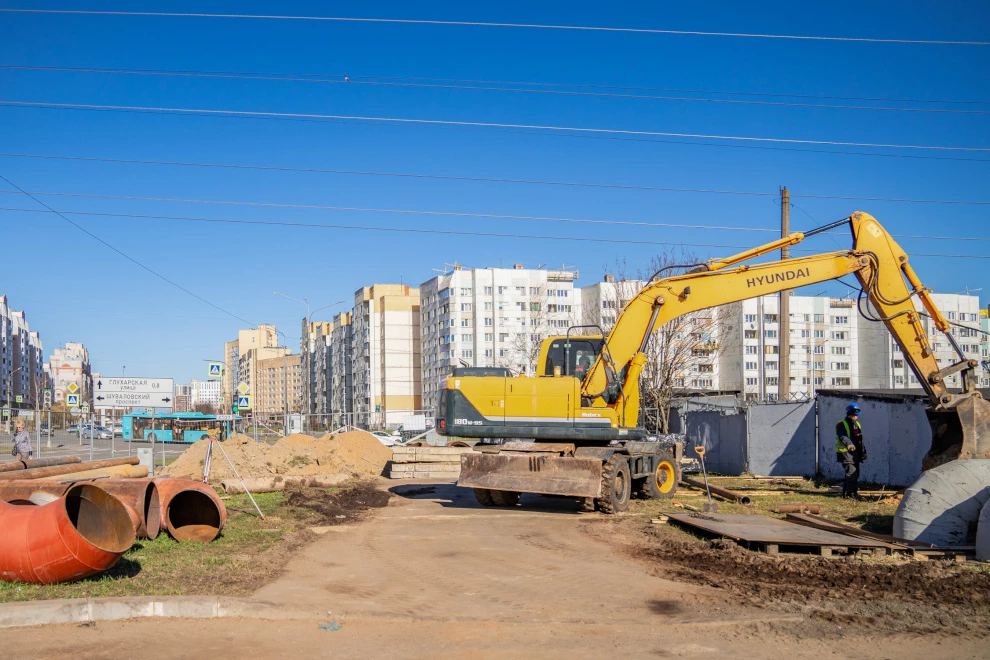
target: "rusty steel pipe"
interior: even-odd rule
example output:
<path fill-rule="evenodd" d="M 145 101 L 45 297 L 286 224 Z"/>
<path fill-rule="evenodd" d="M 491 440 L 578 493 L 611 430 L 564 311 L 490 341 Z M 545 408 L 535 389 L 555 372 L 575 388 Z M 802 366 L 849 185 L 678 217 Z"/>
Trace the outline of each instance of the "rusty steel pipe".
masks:
<path fill-rule="evenodd" d="M 111 568 L 133 544 L 135 537 L 133 525 L 125 506 L 110 494 L 91 484 L 71 486 L 63 497 L 43 506 L 21 506 L 0 502 L 0 556 L 0 580 L 44 584 L 76 581 Z"/>
<path fill-rule="evenodd" d="M 161 530 L 160 498 L 153 480 L 147 479 L 101 479 L 93 484 L 117 498 L 128 510 L 134 523 L 136 537 L 155 539 Z M 27 503 L 32 494 L 42 492 L 61 497 L 72 487 L 80 484 L 69 482 L 59 482 L 52 480 L 23 480 L 10 482 L 0 482 L 0 501 L 11 503 Z"/>
<path fill-rule="evenodd" d="M 26 461 L 16 461 L 8 463 L 0 464 L 0 473 L 34 468 L 49 467 L 77 463 L 81 463 L 81 458 L 74 456 L 67 457 L 44 459 L 30 459 Z"/>
<path fill-rule="evenodd" d="M 727 489 L 712 485 L 709 483 L 707 487 L 711 493 L 719 496 L 725 499 L 747 506 L 751 504 L 750 497 Z M 690 486 L 704 490 L 706 487 L 705 483 L 694 479 L 682 476 L 681 481 Z"/>
<path fill-rule="evenodd" d="M 124 465 L 139 465 L 138 457 L 127 457 L 129 458 L 109 459 L 78 463 L 74 464 L 21 470 L 12 472 L 0 473 L 0 481 L 5 480 L 37 479 L 64 475 L 87 470 Z"/>
<path fill-rule="evenodd" d="M 158 477 L 153 480 L 157 487 L 160 498 L 160 506 L 162 526 L 176 541 L 188 541 L 209 542 L 218 537 L 225 524 L 227 516 L 226 507 L 213 488 L 200 482 L 182 478 Z"/>
<path fill-rule="evenodd" d="M 38 480 L 67 481 L 93 479 L 102 477 L 126 479 L 141 478 L 148 477 L 149 472 L 147 466 L 135 465 L 119 465 L 116 466 L 85 470 L 69 473 L 55 477 L 46 477 Z"/>

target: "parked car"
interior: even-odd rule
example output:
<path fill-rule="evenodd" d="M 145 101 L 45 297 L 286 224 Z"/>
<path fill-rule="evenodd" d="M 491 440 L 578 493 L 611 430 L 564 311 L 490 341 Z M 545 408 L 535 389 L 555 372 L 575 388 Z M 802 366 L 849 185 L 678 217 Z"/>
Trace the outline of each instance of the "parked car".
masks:
<path fill-rule="evenodd" d="M 112 431 L 102 426 L 92 426 L 87 424 L 81 427 L 81 433 L 82 438 L 91 437 L 94 439 L 111 439 L 114 437 Z"/>
<path fill-rule="evenodd" d="M 123 431 L 122 424 L 117 423 L 112 425 L 112 431 L 114 437 L 123 437 Z"/>
<path fill-rule="evenodd" d="M 371 431 L 370 433 L 378 439 L 383 445 L 391 447 L 402 441 L 402 438 L 400 433 L 396 431 L 392 432 L 384 431 Z"/>
<path fill-rule="evenodd" d="M 41 436 L 52 437 L 54 436 L 54 430 L 48 423 L 42 423 L 39 428 L 39 432 Z"/>

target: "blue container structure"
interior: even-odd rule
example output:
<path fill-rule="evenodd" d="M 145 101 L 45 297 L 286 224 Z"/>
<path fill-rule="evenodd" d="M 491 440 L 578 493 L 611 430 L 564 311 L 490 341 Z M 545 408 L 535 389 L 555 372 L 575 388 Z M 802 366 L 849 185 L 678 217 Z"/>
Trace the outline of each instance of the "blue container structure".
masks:
<path fill-rule="evenodd" d="M 180 412 L 163 415 L 153 415 L 146 413 L 131 413 L 122 416 L 122 436 L 124 440 L 150 441 L 153 435 L 155 442 L 193 443 L 207 436 L 216 436 L 220 431 L 222 425 L 231 423 L 217 421 L 216 416 L 195 412 Z"/>

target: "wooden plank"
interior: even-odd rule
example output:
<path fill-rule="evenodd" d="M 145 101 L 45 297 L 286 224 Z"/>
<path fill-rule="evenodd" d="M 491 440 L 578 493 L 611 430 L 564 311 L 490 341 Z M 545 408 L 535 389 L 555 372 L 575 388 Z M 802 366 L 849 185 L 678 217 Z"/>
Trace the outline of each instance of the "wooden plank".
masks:
<path fill-rule="evenodd" d="M 704 530 L 710 533 L 738 540 L 766 545 L 815 546 L 819 547 L 828 546 L 850 548 L 862 548 L 885 547 L 885 544 L 875 540 L 855 537 L 791 523 L 785 521 L 757 515 L 723 514 L 714 513 L 701 515 L 679 514 L 668 514 L 670 519 L 684 525 Z"/>
<path fill-rule="evenodd" d="M 931 545 L 899 538 L 889 535 L 871 532 L 839 523 L 833 522 L 812 514 L 796 513 L 786 514 L 786 519 L 793 523 L 826 531 L 881 541 L 890 546 L 899 546 L 929 548 Z"/>
<path fill-rule="evenodd" d="M 459 463 L 450 464 L 442 463 L 406 463 L 402 464 L 393 464 L 389 470 L 396 473 L 422 471 L 451 473 L 456 474 L 460 472 L 461 467 Z"/>
<path fill-rule="evenodd" d="M 411 473 L 391 474 L 389 475 L 391 479 L 434 479 L 449 482 L 456 482 L 457 475 L 452 473 L 415 472 L 409 472 Z"/>
<path fill-rule="evenodd" d="M 448 454 L 397 454 L 393 452 L 392 461 L 395 463 L 460 463 L 460 456 Z"/>

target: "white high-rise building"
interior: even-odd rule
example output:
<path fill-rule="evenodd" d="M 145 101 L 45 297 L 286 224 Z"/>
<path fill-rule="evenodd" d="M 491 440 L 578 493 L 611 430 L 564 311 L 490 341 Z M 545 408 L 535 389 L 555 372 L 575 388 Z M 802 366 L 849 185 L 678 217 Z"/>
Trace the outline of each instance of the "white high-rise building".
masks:
<path fill-rule="evenodd" d="M 203 405 L 208 405 L 218 409 L 220 408 L 222 401 L 222 385 L 220 380 L 202 380 L 192 379 L 189 384 L 190 405 L 194 410 L 196 406 Z"/>
<path fill-rule="evenodd" d="M 510 268 L 463 268 L 456 265 L 452 272 L 435 277 L 420 285 L 420 320 L 422 343 L 423 407 L 431 411 L 436 407 L 439 382 L 457 366 L 506 367 L 515 373 L 530 374 L 534 372 L 540 344 L 545 337 L 567 332 L 568 327 L 581 324 L 581 295 L 573 286 L 579 272 L 564 270 L 528 269 L 518 264 Z"/>
<path fill-rule="evenodd" d="M 39 333 L 30 330 L 24 311 L 15 311 L 9 308 L 6 295 L 0 295 L 0 399 L 5 407 L 24 408 L 35 408 L 40 401 L 46 378 L 43 361 L 43 348 Z"/>

